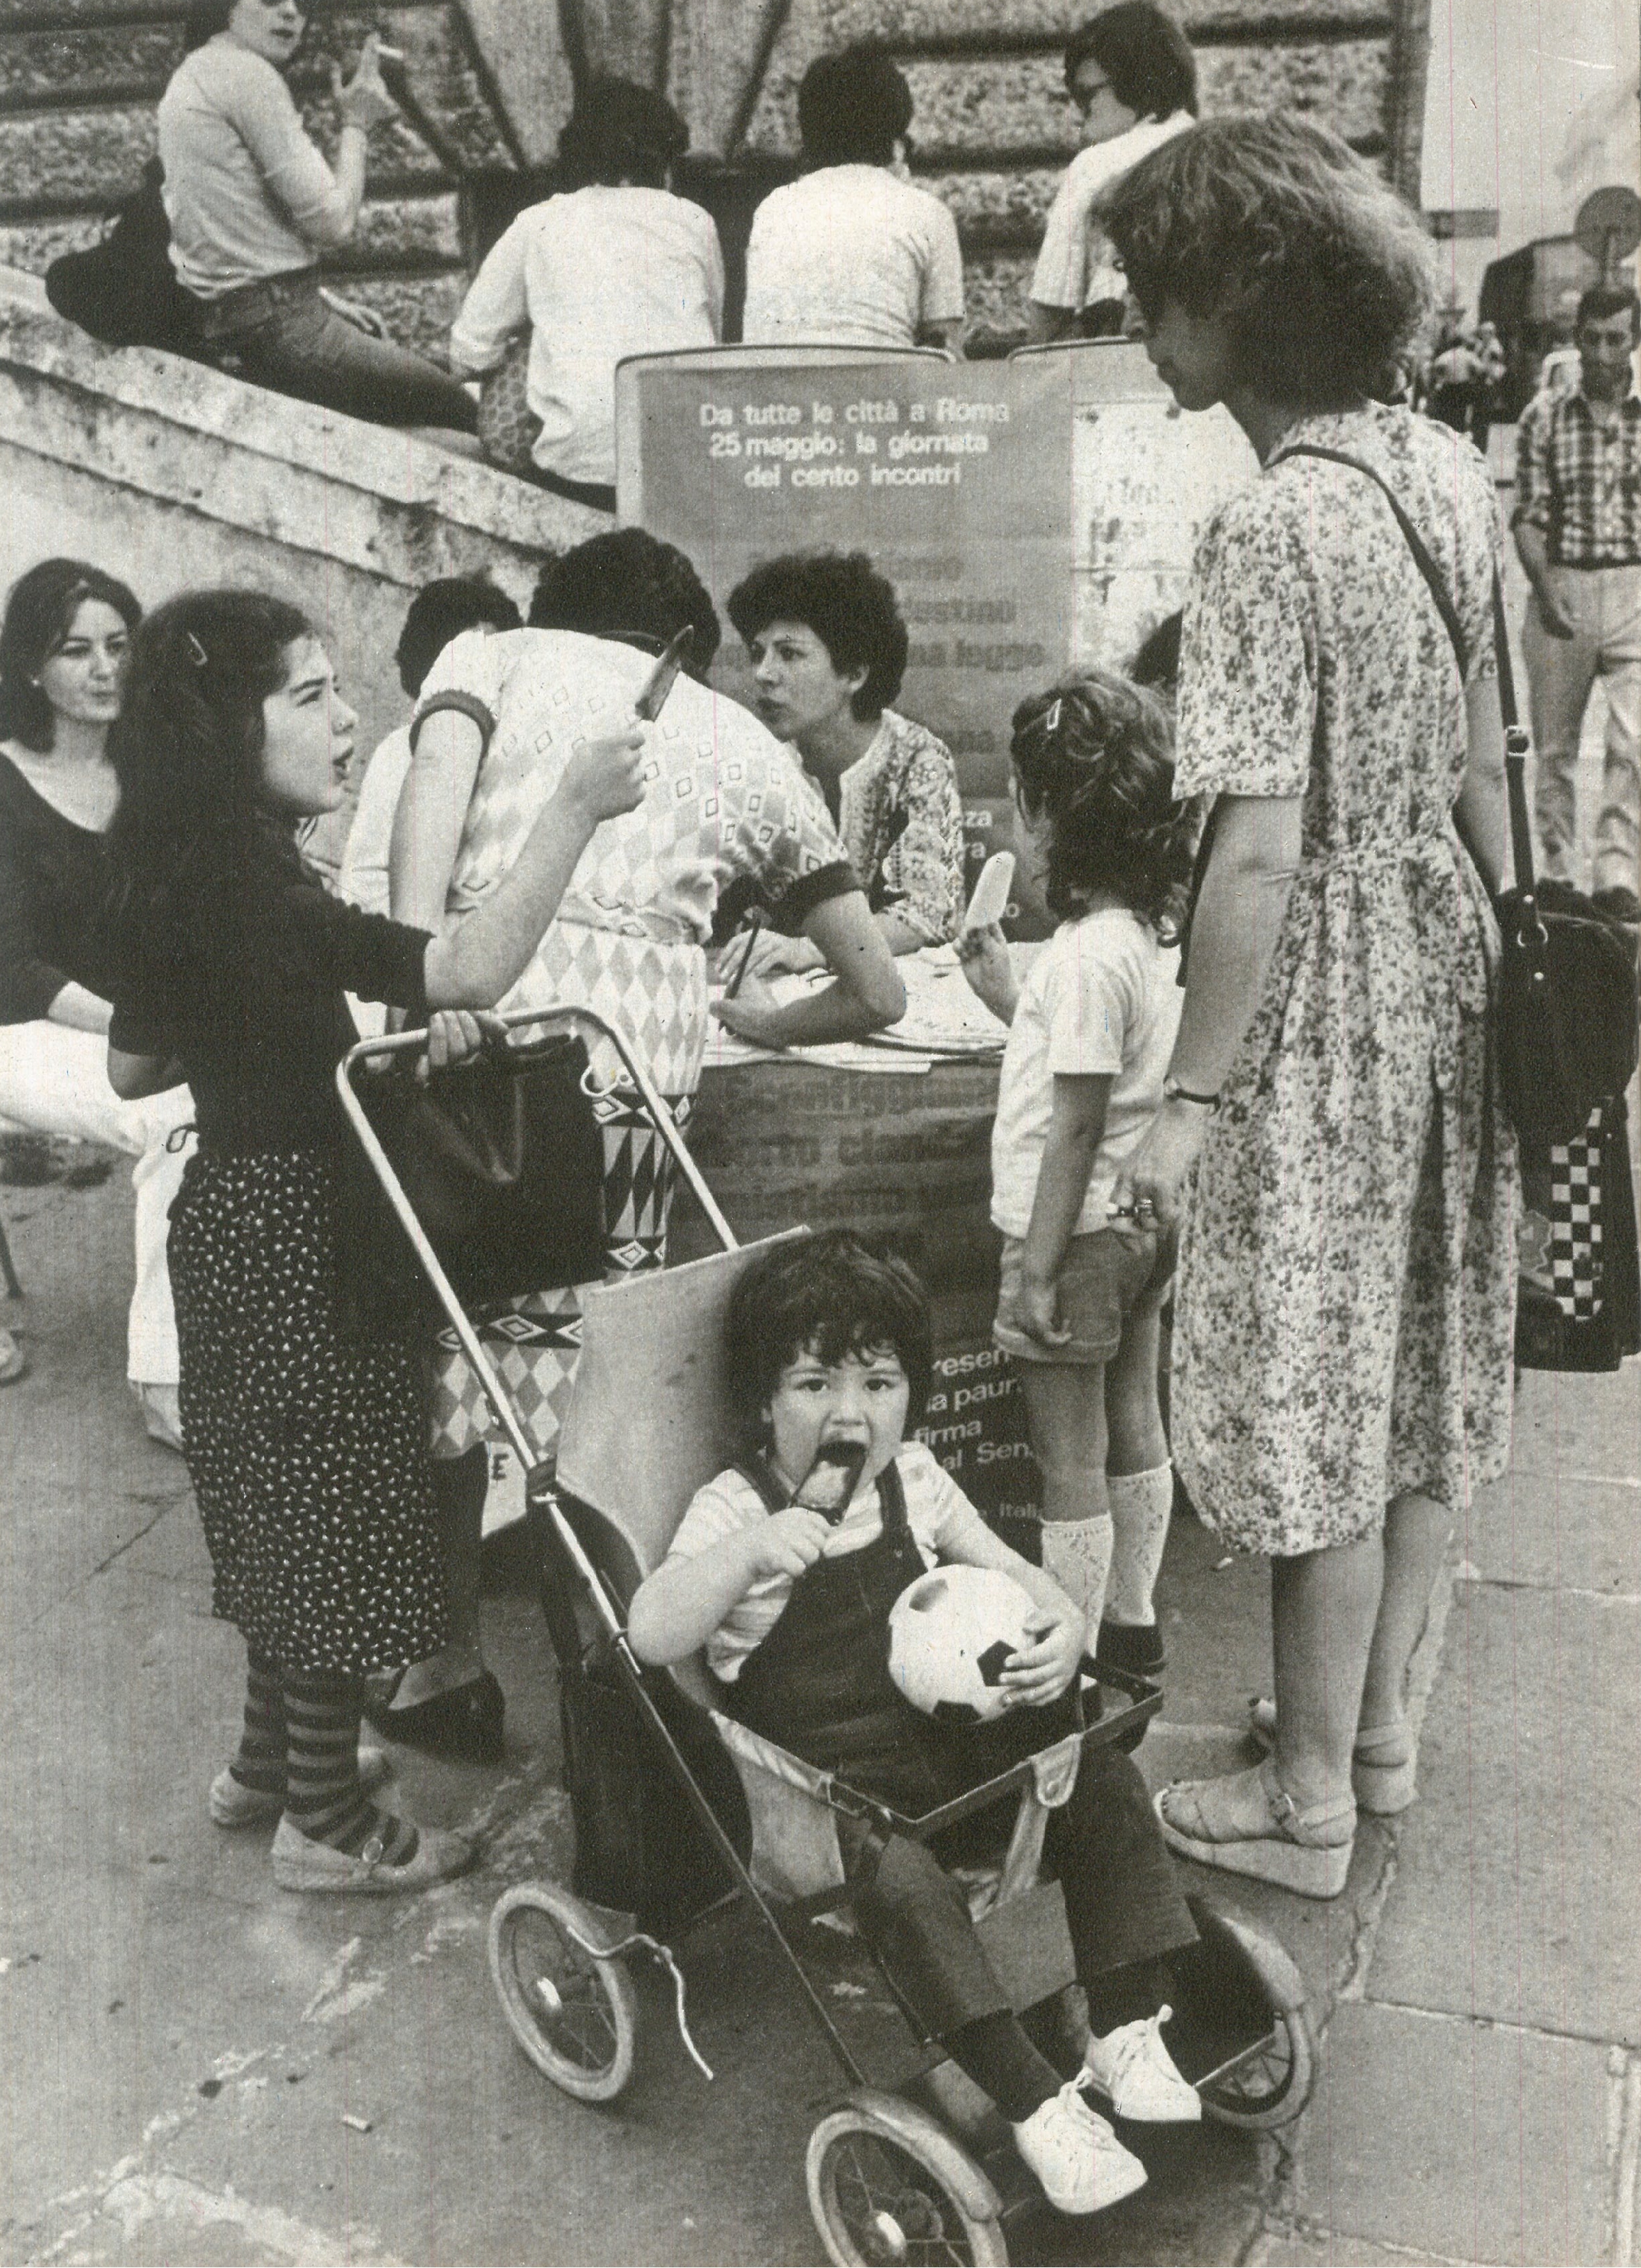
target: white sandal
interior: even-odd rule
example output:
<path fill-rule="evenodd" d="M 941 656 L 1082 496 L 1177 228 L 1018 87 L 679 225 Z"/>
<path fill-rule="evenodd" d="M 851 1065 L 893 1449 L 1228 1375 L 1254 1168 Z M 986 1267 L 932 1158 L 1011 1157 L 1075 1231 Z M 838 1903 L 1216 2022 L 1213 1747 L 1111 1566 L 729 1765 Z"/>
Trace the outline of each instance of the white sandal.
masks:
<path fill-rule="evenodd" d="M 1277 1783 L 1269 1759 L 1247 1771 L 1210 1780 L 1176 1783 L 1159 1792 L 1152 1805 L 1168 1848 L 1204 1866 L 1268 1881 L 1308 1897 L 1331 1900 L 1344 1889 L 1354 1840 L 1357 1806 L 1350 1797 L 1300 1809 Z M 1222 1800 L 1234 1811 L 1233 1790 L 1247 1810 L 1263 1809 L 1263 1823 L 1258 1833 L 1203 1834 L 1213 1823 L 1208 1810 Z M 1183 1812 L 1188 1805 L 1196 1815 L 1188 1821 Z M 1181 1815 L 1170 1817 L 1171 1801 Z"/>

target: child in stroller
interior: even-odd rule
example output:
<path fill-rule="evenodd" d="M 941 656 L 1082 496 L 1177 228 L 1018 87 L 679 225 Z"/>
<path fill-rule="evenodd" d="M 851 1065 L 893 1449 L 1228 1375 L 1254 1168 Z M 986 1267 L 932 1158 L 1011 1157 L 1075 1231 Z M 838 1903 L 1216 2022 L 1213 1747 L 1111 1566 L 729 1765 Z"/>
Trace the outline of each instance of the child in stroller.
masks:
<path fill-rule="evenodd" d="M 911 1270 L 843 1230 L 772 1248 L 736 1284 L 726 1320 L 726 1375 L 746 1430 L 748 1455 L 695 1493 L 665 1560 L 633 1595 L 627 1634 L 640 1660 L 673 1664 L 704 1648 L 723 1712 L 909 1818 L 928 1812 L 1078 1727 L 1078 1671 L 1088 1639 L 1084 1616 L 1056 1582 L 997 1539 L 924 1444 L 905 1439 L 929 1387 L 931 1336 L 927 1299 Z M 919 2019 L 1010 2122 L 1020 2155 L 1062 2212 L 1094 2213 L 1143 2185 L 1145 2172 L 1088 2100 L 1094 2094 L 1127 2120 L 1196 2119 L 1201 2105 L 1164 2044 L 1173 1955 L 1196 1943 L 1196 1933 L 1132 1759 L 1115 1748 L 1088 1744 L 1066 1801 L 1051 1814 L 1043 1848 L 1059 1879 L 1090 2030 L 1083 2071 L 1065 2082 L 1023 2029 L 975 1933 L 954 1867 L 978 1856 L 972 1819 L 924 1844 L 861 1820 L 839 1819 L 840 1845 L 857 1925 Z M 1008 1706 L 997 1722 L 968 1727 L 923 1715 L 888 1675 L 888 1616 L 900 1593 L 939 1561 L 1006 1572 L 1040 1609 L 1001 1677 Z M 827 1462 L 844 1477 L 822 1511 Z"/>

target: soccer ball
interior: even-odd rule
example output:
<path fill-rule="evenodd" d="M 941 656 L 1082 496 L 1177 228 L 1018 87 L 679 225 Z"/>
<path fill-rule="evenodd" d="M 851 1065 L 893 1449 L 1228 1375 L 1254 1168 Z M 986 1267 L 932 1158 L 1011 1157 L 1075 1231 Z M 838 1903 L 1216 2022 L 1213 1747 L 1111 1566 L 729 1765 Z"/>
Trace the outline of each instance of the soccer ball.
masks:
<path fill-rule="evenodd" d="M 1008 1658 L 1024 1645 L 1026 1626 L 1035 1612 L 1034 1602 L 1015 1579 L 1001 1572 L 957 1565 L 932 1570 L 911 1584 L 895 1602 L 889 1616 L 889 1672 L 898 1690 L 921 1712 L 973 1722 L 994 1720 L 1004 1712 L 1004 1692 L 999 1682 Z"/>

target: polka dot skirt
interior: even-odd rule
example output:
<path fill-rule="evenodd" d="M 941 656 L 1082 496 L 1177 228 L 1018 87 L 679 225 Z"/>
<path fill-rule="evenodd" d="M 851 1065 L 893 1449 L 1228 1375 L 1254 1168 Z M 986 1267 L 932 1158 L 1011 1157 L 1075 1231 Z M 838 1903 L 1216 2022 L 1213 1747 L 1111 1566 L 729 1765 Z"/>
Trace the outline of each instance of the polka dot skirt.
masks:
<path fill-rule="evenodd" d="M 447 1636 L 445 1596 L 428 1463 L 426 1402 L 414 1342 L 343 1338 L 336 1316 L 337 1174 L 318 1153 L 269 1152 L 190 1160 L 172 1216 L 169 1252 L 180 1345 L 180 1408 L 188 1463 L 214 1569 L 214 1613 L 237 1625 L 253 1648 L 281 1669 L 362 1674 L 394 1668 L 435 1652 Z"/>

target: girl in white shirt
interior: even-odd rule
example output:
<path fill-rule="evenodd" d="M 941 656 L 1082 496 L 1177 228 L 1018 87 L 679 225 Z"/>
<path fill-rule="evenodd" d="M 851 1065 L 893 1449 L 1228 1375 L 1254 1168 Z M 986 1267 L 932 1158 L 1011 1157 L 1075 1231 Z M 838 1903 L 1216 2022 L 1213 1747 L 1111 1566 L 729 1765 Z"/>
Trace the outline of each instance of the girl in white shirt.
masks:
<path fill-rule="evenodd" d="M 1061 925 L 1019 984 L 1001 932 L 994 924 L 959 942 L 970 987 L 1010 1027 L 993 1136 L 993 1220 L 1004 1235 L 995 1342 L 1018 1362 L 1034 1449 L 1043 1476 L 1042 1565 L 1100 1628 L 1096 1655 L 1110 1667 L 1154 1675 L 1163 1666 L 1152 1598 L 1172 1504 L 1172 1472 L 1157 1395 L 1160 1314 L 1174 1268 L 1174 1238 L 1147 1218 L 1112 1219 L 1111 1195 L 1122 1162 L 1141 1144 L 1160 1101 L 1180 1017 L 1175 932 L 1190 865 L 1188 820 L 1173 801 L 1172 731 L 1161 705 L 1123 678 L 1088 668 L 1023 703 L 1014 716 L 1013 781 L 1029 857 Z"/>

